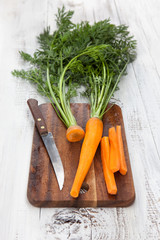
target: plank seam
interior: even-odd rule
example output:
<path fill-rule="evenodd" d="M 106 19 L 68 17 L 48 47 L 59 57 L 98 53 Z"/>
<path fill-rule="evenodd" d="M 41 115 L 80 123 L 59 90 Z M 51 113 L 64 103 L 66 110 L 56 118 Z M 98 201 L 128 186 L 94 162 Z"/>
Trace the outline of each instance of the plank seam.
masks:
<path fill-rule="evenodd" d="M 136 72 L 134 68 L 134 64 L 132 64 L 132 66 L 134 74 L 137 84 L 137 85 L 139 92 L 140 95 L 142 100 L 142 104 L 144 108 L 146 117 L 150 130 L 153 141 L 155 146 L 158 157 L 160 160 L 160 156 L 156 142 L 154 137 L 152 129 L 148 116 L 145 104 L 144 105 L 142 94 L 140 89 L 139 86 L 136 75 Z"/>
<path fill-rule="evenodd" d="M 155 68 L 157 74 L 160 80 L 160 76 L 159 73 L 157 69 L 157 67 L 151 53 L 149 47 L 148 49 L 148 45 L 147 44 L 147 48 L 150 56 Z M 146 34 L 142 25 L 141 26 L 142 30 L 145 38 L 148 44 L 149 44 L 148 39 L 147 40 Z"/>
<path fill-rule="evenodd" d="M 41 210 L 43 209 L 39 208 L 39 220 L 41 220 L 41 215 L 42 211 Z"/>
<path fill-rule="evenodd" d="M 121 21 L 120 16 L 118 10 L 117 3 L 116 5 L 116 0 L 114 0 L 115 7 L 118 19 L 121 25 Z"/>
<path fill-rule="evenodd" d="M 160 159 L 160 155 L 158 151 L 157 145 L 155 141 L 152 129 L 150 123 L 147 113 L 145 103 L 144 105 L 142 94 L 140 89 L 139 86 L 136 75 L 136 72 L 134 68 L 134 64 L 133 63 L 131 64 L 134 74 L 137 84 L 138 89 L 140 94 L 140 96 L 142 100 L 142 104 L 144 108 L 146 117 L 151 133 L 153 140 L 157 153 L 159 159 Z M 148 45 L 147 46 L 148 50 L 151 57 L 151 58 L 156 70 L 156 72 L 160 80 L 160 76 L 159 74 L 156 66 L 153 59 L 148 47 Z M 121 21 L 117 6 L 116 1 L 117 0 L 114 0 L 116 10 L 119 21 L 121 24 Z M 148 44 L 148 42 L 148 41 L 145 33 L 143 27 L 142 28 L 143 32 L 146 40 Z"/>

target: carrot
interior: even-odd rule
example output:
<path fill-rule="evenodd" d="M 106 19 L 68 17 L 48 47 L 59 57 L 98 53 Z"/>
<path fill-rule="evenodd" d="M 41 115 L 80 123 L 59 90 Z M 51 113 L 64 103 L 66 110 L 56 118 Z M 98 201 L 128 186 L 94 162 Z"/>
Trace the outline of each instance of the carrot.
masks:
<path fill-rule="evenodd" d="M 109 157 L 110 153 L 109 138 L 107 137 L 103 137 L 101 140 L 101 157 L 103 169 L 103 173 L 104 175 L 105 181 L 107 188 L 108 193 L 114 195 L 117 193 L 117 188 L 115 180 L 114 173 L 110 170 L 109 165 Z"/>
<path fill-rule="evenodd" d="M 103 125 L 102 121 L 98 118 L 97 117 L 93 117 L 89 119 L 86 125 L 86 131 L 80 154 L 80 158 L 77 171 L 75 177 L 70 194 L 72 197 L 77 198 L 79 194 L 80 189 L 85 178 L 89 170 L 94 157 L 99 144 L 102 136 L 103 129 Z"/>
<path fill-rule="evenodd" d="M 125 157 L 123 143 L 122 135 L 121 130 L 121 126 L 119 125 L 117 125 L 116 128 L 117 139 L 119 151 L 120 167 L 120 169 L 119 170 L 122 175 L 125 175 L 127 172 L 127 167 Z"/>
<path fill-rule="evenodd" d="M 120 167 L 119 153 L 117 140 L 117 136 L 116 132 L 115 127 L 111 127 L 113 128 L 109 128 L 109 133 L 110 149 L 110 169 L 113 173 L 119 171 Z"/>
<path fill-rule="evenodd" d="M 79 141 L 83 139 L 85 134 L 84 130 L 79 126 L 77 125 L 73 125 L 75 126 L 71 126 L 67 129 L 66 136 L 67 140 L 70 142 L 75 142 Z"/>

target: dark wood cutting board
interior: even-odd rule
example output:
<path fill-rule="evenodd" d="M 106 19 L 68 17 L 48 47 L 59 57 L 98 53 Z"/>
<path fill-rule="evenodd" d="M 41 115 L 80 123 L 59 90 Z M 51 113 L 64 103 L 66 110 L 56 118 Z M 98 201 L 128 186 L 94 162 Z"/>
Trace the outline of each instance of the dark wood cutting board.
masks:
<path fill-rule="evenodd" d="M 135 193 L 131 169 L 127 145 L 122 114 L 120 107 L 115 104 L 103 117 L 104 128 L 103 135 L 108 136 L 108 127 L 114 126 L 118 124 L 122 126 L 122 134 L 126 159 L 128 170 L 127 174 L 123 177 L 118 171 L 115 175 L 118 192 L 116 196 L 108 195 L 105 183 L 103 173 L 100 154 L 100 145 L 98 149 L 91 167 L 85 180 L 89 187 L 88 191 L 80 194 L 79 198 L 74 199 L 70 196 L 70 192 L 78 164 L 81 146 L 82 142 L 74 143 L 69 143 L 66 138 L 66 128 L 57 116 L 51 104 L 48 103 L 40 105 L 40 109 L 45 119 L 49 131 L 53 132 L 53 136 L 63 163 L 65 175 L 64 185 L 62 191 L 60 191 L 58 185 L 50 160 L 45 148 L 36 128 L 34 130 L 29 177 L 27 194 L 29 202 L 36 207 L 125 207 L 131 205 L 135 198 Z M 89 118 L 89 104 L 78 104 L 76 103 L 71 106 L 73 113 L 76 118 L 79 125 L 85 129 L 86 122 Z"/>

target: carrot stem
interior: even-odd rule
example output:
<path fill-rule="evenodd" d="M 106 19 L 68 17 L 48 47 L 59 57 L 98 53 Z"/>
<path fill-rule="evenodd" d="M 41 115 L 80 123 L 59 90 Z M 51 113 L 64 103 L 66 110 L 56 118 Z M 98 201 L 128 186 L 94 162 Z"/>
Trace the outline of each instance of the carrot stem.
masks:
<path fill-rule="evenodd" d="M 124 149 L 122 136 L 121 127 L 120 125 L 117 125 L 116 128 L 117 139 L 119 152 L 120 168 L 119 170 L 122 175 L 125 175 L 127 172 L 127 167 L 125 158 Z"/>
<path fill-rule="evenodd" d="M 110 153 L 109 138 L 107 137 L 103 137 L 101 140 L 101 156 L 103 171 L 104 176 L 107 189 L 108 193 L 114 195 L 117 193 L 117 188 L 115 180 L 114 173 L 110 170 L 109 165 L 109 157 Z"/>

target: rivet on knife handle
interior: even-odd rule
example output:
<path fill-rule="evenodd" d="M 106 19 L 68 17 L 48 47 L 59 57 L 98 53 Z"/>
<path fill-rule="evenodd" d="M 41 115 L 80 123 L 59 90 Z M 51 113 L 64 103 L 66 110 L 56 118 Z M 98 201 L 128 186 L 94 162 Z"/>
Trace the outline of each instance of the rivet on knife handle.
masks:
<path fill-rule="evenodd" d="M 44 120 L 43 116 L 40 110 L 38 105 L 38 101 L 34 99 L 29 99 L 27 102 L 32 114 L 35 121 L 36 126 L 41 136 L 42 135 L 48 133 L 47 127 Z"/>

